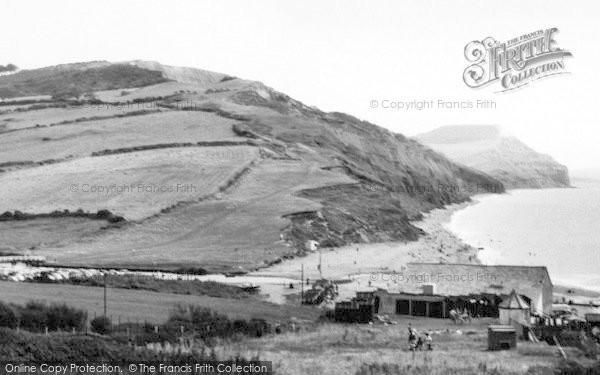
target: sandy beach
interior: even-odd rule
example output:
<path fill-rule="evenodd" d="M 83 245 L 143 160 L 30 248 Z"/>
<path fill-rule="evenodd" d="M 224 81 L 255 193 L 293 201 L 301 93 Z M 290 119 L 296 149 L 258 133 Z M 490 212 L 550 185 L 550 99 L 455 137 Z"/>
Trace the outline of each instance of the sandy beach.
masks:
<path fill-rule="evenodd" d="M 329 279 L 345 279 L 361 274 L 377 272 L 397 272 L 409 262 L 478 263 L 476 249 L 463 243 L 443 226 L 448 223 L 453 213 L 472 203 L 462 203 L 448 206 L 442 209 L 437 209 L 425 214 L 422 221 L 412 223 L 427 233 L 417 241 L 411 242 L 391 242 L 364 244 L 355 244 L 334 249 L 325 248 L 302 257 L 294 258 L 252 273 L 249 275 L 300 278 L 303 266 L 305 278 L 315 279 L 321 277 Z M 321 258 L 322 270 L 322 276 L 319 272 L 319 258 Z"/>
<path fill-rule="evenodd" d="M 322 278 L 344 281 L 340 286 L 340 298 L 347 298 L 353 296 L 355 291 L 369 285 L 385 287 L 387 278 L 380 275 L 400 272 L 407 263 L 414 262 L 480 263 L 477 257 L 477 249 L 465 244 L 457 237 L 445 228 L 454 213 L 474 203 L 466 202 L 433 210 L 423 215 L 423 220 L 412 223 L 427 233 L 415 242 L 392 242 L 361 244 L 356 244 L 334 249 L 325 248 L 302 257 L 287 260 L 275 265 L 249 274 L 248 276 L 268 276 L 300 280 L 303 274 L 305 280 L 314 280 Z M 287 287 L 271 287 L 262 290 L 270 295 L 270 300 L 280 302 L 285 295 L 297 293 L 297 289 L 291 289 Z M 321 262 L 322 269 L 319 273 L 319 262 Z"/>
<path fill-rule="evenodd" d="M 263 276 L 293 279 L 299 282 L 302 276 L 310 281 L 323 278 L 341 281 L 339 289 L 340 299 L 351 298 L 357 290 L 369 287 L 390 287 L 390 277 L 381 276 L 402 272 L 403 267 L 410 262 L 480 263 L 478 256 L 479 249 L 465 243 L 446 228 L 454 213 L 476 203 L 476 200 L 433 210 L 423 215 L 423 220 L 412 223 L 427 233 L 415 242 L 394 242 L 358 244 L 332 249 L 325 248 L 302 257 L 287 260 L 275 265 L 249 274 L 248 276 Z M 559 298 L 564 295 L 577 303 L 586 303 L 599 297 L 598 293 L 581 289 L 572 290 L 567 295 L 566 290 L 571 288 L 556 285 L 555 298 Z M 284 302 L 286 295 L 298 293 L 298 289 L 289 289 L 289 285 L 264 285 L 263 292 L 269 294 L 269 300 L 279 303 Z M 322 269 L 319 273 L 319 262 L 321 262 Z"/>

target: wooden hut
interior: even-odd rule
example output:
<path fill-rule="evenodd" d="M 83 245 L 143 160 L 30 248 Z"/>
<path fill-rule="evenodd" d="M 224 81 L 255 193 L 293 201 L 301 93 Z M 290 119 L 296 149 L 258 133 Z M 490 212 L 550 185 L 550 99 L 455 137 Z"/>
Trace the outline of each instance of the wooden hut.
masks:
<path fill-rule="evenodd" d="M 509 349 L 516 348 L 517 344 L 517 337 L 516 330 L 513 326 L 509 325 L 489 325 L 488 328 L 488 350 L 505 350 Z"/>
<path fill-rule="evenodd" d="M 498 306 L 499 312 L 499 320 L 501 325 L 512 325 L 517 331 L 519 337 L 526 338 L 528 337 L 528 332 L 531 325 L 530 316 L 530 307 L 518 293 L 513 289 L 509 296 L 502 301 Z"/>

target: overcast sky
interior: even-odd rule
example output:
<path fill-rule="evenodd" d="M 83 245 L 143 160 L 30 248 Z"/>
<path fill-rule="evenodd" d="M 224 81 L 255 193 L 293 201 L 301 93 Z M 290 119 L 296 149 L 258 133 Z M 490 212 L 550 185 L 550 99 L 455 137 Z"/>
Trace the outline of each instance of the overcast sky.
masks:
<path fill-rule="evenodd" d="M 260 81 L 297 99 L 325 110 L 346 112 L 407 135 L 414 135 L 446 124 L 498 124 L 539 151 L 550 154 L 573 169 L 600 167 L 600 95 L 598 1 L 582 1 L 384 1 L 200 1 L 10 1 L 2 0 L 0 63 L 12 62 L 22 68 L 33 68 L 70 62 L 97 60 L 119 61 L 136 59 L 155 60 L 166 64 L 197 67 Z M 496 94 L 494 89 L 471 89 L 462 82 L 462 75 L 467 63 L 463 54 L 466 43 L 490 36 L 505 41 L 536 30 L 555 27 L 561 31 L 556 37 L 559 47 L 570 50 L 575 57 L 565 60 L 569 74 L 539 81 L 515 92 Z M 496 100 L 496 109 L 480 110 L 471 109 L 404 111 L 371 107 L 370 101 L 459 100 Z"/>

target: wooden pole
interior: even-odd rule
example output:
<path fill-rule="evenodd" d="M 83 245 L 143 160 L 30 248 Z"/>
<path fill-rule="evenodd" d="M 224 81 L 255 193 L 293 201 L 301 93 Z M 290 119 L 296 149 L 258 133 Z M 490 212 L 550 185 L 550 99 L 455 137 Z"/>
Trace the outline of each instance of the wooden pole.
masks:
<path fill-rule="evenodd" d="M 564 359 L 567 359 L 567 356 L 556 336 L 555 334 L 553 337 L 553 340 L 561 355 Z"/>
<path fill-rule="evenodd" d="M 108 274 L 104 273 L 104 306 L 103 310 L 105 319 L 107 316 L 107 275 Z"/>
<path fill-rule="evenodd" d="M 304 265 L 302 262 L 301 267 L 301 305 L 304 301 Z"/>
<path fill-rule="evenodd" d="M 323 279 L 322 274 L 322 256 L 321 249 L 319 246 L 319 267 L 318 267 L 319 269 L 320 279 Z"/>

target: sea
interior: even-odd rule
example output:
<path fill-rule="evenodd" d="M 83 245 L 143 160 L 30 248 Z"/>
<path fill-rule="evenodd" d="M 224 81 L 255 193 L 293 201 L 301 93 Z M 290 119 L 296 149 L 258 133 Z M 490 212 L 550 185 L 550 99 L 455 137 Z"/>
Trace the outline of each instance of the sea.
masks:
<path fill-rule="evenodd" d="M 547 266 L 552 280 L 555 285 L 579 287 L 600 292 L 600 181 L 583 181 L 572 188 L 511 190 L 504 194 L 496 195 L 481 195 L 474 198 L 475 204 L 454 213 L 446 228 L 470 245 L 481 249 L 478 255 L 482 263 L 493 265 L 516 265 Z"/>

